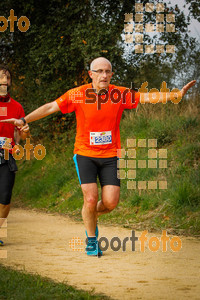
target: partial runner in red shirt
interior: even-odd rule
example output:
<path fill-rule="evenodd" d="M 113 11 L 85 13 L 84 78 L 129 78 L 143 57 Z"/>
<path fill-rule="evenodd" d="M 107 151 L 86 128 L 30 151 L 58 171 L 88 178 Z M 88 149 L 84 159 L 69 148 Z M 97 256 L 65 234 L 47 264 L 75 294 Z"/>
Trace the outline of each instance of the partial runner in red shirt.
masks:
<path fill-rule="evenodd" d="M 29 131 L 29 126 L 27 125 L 22 127 L 21 132 L 14 124 L 4 123 L 0 123 L 0 228 L 7 217 L 9 213 L 10 209 L 10 205 L 12 193 L 13 188 L 15 179 L 15 173 L 17 169 L 16 163 L 12 155 L 12 150 L 15 144 L 15 140 L 19 142 L 21 138 L 25 139 Z M 0 65 L 0 120 L 2 121 L 8 118 L 15 118 L 19 119 L 24 117 L 25 115 L 23 108 L 20 103 L 11 98 L 8 91 L 11 86 L 12 79 L 10 70 L 4 65 Z M 8 158 L 6 158 L 5 151 L 6 148 L 8 153 Z M 0 241 L 0 245 L 4 245 L 2 241 Z"/>

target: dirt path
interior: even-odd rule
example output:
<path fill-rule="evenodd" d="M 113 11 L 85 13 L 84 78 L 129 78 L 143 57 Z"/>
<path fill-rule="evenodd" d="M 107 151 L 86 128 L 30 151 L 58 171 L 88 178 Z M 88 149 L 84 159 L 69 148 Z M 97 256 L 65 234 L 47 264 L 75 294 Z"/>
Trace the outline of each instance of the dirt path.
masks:
<path fill-rule="evenodd" d="M 69 241 L 76 236 L 83 240 L 85 239 L 84 228 L 83 224 L 74 222 L 68 218 L 60 216 L 19 209 L 13 209 L 9 215 L 7 228 L 8 234 L 8 238 L 3 238 L 6 243 L 4 250 L 7 249 L 7 259 L 0 259 L 0 263 L 19 269 L 49 277 L 58 281 L 66 281 L 70 284 L 82 289 L 90 290 L 94 288 L 96 292 L 102 292 L 116 299 L 200 299 L 200 287 L 199 283 L 200 275 L 200 241 L 196 239 L 181 237 L 182 243 L 182 249 L 178 252 L 172 252 L 169 247 L 165 253 L 160 249 L 156 252 L 150 251 L 146 245 L 145 252 L 141 253 L 139 242 L 136 242 L 136 251 L 132 251 L 131 246 L 131 241 L 127 241 L 127 250 L 123 253 L 121 249 L 117 252 L 114 251 L 109 247 L 102 258 L 93 257 L 89 257 L 83 252 L 73 251 L 69 245 Z M 100 236 L 105 236 L 110 241 L 112 237 L 117 235 L 121 240 L 131 236 L 131 230 L 124 229 L 116 227 L 105 227 L 100 225 Z M 148 240 L 152 236 L 160 237 L 160 234 L 147 234 Z M 136 232 L 136 236 L 140 236 L 142 232 Z"/>

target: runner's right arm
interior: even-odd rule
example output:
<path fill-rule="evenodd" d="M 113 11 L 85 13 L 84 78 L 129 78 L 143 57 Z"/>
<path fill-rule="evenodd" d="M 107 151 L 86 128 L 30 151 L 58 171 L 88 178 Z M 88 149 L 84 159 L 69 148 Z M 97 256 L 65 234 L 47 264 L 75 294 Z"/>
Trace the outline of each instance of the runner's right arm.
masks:
<path fill-rule="evenodd" d="M 26 116 L 24 118 L 27 124 L 28 123 L 29 123 L 43 118 L 58 111 L 60 111 L 60 109 L 56 101 L 52 101 L 54 102 L 50 102 L 40 107 L 32 112 Z M 0 122 L 9 123 L 13 124 L 16 126 L 21 127 L 24 125 L 24 121 L 20 119 L 16 119 L 12 118 L 12 119 L 1 120 Z"/>

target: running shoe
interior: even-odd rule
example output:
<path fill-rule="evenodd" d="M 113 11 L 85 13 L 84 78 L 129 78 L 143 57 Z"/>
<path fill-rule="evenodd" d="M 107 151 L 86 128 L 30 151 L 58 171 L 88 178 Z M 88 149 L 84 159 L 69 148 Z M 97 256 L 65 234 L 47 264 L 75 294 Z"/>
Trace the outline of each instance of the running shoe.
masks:
<path fill-rule="evenodd" d="M 98 241 L 97 240 L 95 241 L 89 241 L 86 247 L 86 254 L 90 256 L 97 256 L 99 257 L 103 255 L 103 253 L 100 248 L 99 245 Z"/>

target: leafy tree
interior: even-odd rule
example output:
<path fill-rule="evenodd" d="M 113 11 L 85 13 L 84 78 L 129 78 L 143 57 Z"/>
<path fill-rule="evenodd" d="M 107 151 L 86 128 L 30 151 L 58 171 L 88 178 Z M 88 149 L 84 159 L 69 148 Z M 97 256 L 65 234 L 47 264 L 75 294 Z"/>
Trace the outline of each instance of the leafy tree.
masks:
<path fill-rule="evenodd" d="M 200 4 L 198 0 L 197 1 L 195 0 L 185 0 L 187 4 L 190 4 L 189 9 L 193 17 L 199 21 L 200 23 Z"/>
<path fill-rule="evenodd" d="M 160 88 L 161 80 L 166 81 L 174 86 L 174 80 L 178 72 L 187 67 L 185 61 L 190 62 L 193 67 L 197 60 L 198 49 L 195 45 L 195 40 L 190 38 L 187 33 L 187 22 L 184 15 L 178 7 L 166 9 L 165 13 L 176 13 L 176 33 L 163 33 L 156 37 L 144 36 L 145 44 L 149 44 L 158 40 L 165 44 L 171 44 L 176 46 L 176 54 L 135 54 L 132 47 L 128 50 L 123 41 L 124 13 L 134 13 L 135 1 L 107 0 L 98 1 L 90 0 L 74 1 L 58 0 L 46 0 L 42 1 L 34 0 L 27 1 L 23 0 L 1 0 L 0 5 L 1 15 L 8 18 L 10 9 L 14 10 L 16 17 L 27 16 L 31 22 L 31 26 L 27 32 L 19 32 L 16 21 L 14 32 L 10 32 L 9 28 L 4 32 L 0 32 L 1 40 L 0 50 L 1 60 L 9 64 L 14 74 L 13 94 L 15 98 L 23 104 L 27 113 L 46 102 L 52 101 L 64 93 L 69 89 L 88 82 L 89 78 L 87 72 L 92 59 L 99 56 L 104 56 L 112 61 L 114 73 L 113 82 L 121 85 L 130 86 L 133 81 L 138 88 L 146 79 L 151 87 Z M 73 116 L 58 114 L 55 116 L 51 116 L 39 122 L 35 130 L 35 134 L 39 134 L 41 127 L 45 133 L 57 131 L 65 131 L 74 121 Z M 145 24 L 154 19 L 156 12 L 145 14 Z M 150 1 L 143 1 L 144 4 Z"/>

